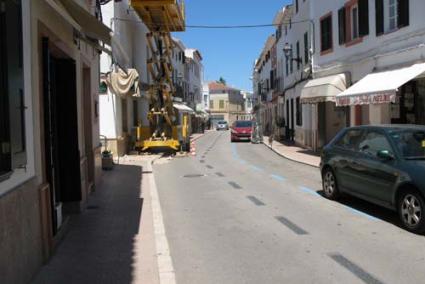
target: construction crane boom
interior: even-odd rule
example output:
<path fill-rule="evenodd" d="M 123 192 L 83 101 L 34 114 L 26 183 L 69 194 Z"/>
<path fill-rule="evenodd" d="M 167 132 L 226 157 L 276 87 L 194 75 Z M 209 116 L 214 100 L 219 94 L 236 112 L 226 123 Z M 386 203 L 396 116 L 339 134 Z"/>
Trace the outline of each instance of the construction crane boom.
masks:
<path fill-rule="evenodd" d="M 153 82 L 149 89 L 149 109 L 148 118 L 150 125 L 150 130 L 149 137 L 142 141 L 138 141 L 135 146 L 144 150 L 159 148 L 168 148 L 174 150 L 178 150 L 182 145 L 183 140 L 178 137 L 178 130 L 185 126 L 179 126 L 174 122 L 177 120 L 173 105 L 173 97 L 175 93 L 175 88 L 173 84 L 172 77 L 173 68 L 171 59 L 173 47 L 173 42 L 171 38 L 171 32 L 181 32 L 185 30 L 185 23 L 184 2 L 181 0 L 131 0 L 131 5 L 150 31 L 147 35 L 147 41 L 150 52 L 150 57 L 147 62 L 148 70 L 151 78 Z"/>

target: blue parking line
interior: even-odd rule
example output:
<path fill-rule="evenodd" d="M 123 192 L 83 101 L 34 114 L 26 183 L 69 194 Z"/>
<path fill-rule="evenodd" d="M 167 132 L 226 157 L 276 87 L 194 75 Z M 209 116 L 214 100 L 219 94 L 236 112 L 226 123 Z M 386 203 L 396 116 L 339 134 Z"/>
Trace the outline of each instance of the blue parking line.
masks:
<path fill-rule="evenodd" d="M 379 219 L 375 217 L 360 211 L 352 208 L 348 206 L 343 206 L 347 209 L 352 213 L 355 215 L 361 216 L 373 221 L 378 221 Z"/>
<path fill-rule="evenodd" d="M 283 177 L 279 175 L 273 174 L 269 175 L 274 179 L 278 181 L 284 181 L 287 180 Z"/>
<path fill-rule="evenodd" d="M 251 168 L 256 171 L 260 172 L 265 171 L 263 169 L 254 165 L 251 165 Z"/>
<path fill-rule="evenodd" d="M 300 190 L 306 193 L 316 196 L 320 196 L 316 191 L 307 187 L 300 186 L 300 188 L 299 186 Z"/>

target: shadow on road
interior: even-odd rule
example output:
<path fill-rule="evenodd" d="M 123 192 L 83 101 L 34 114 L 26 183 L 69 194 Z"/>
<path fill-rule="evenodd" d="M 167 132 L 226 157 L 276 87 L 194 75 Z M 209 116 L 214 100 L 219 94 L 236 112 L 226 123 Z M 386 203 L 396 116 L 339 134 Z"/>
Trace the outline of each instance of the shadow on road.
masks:
<path fill-rule="evenodd" d="M 112 171 L 103 172 L 102 182 L 88 199 L 87 209 L 80 214 L 71 216 L 67 233 L 48 263 L 44 266 L 36 277 L 33 283 L 131 283 L 133 278 L 134 254 L 134 248 L 135 236 L 138 234 L 143 201 L 140 195 L 141 178 L 143 170 L 141 166 L 123 165 L 116 165 Z"/>
<path fill-rule="evenodd" d="M 334 201 L 346 206 L 350 208 L 371 216 L 384 221 L 392 224 L 401 228 L 403 228 L 398 216 L 397 212 L 391 210 L 374 204 L 352 196 L 345 194 L 337 201 Z M 324 198 L 323 192 L 322 188 L 316 192 Z"/>

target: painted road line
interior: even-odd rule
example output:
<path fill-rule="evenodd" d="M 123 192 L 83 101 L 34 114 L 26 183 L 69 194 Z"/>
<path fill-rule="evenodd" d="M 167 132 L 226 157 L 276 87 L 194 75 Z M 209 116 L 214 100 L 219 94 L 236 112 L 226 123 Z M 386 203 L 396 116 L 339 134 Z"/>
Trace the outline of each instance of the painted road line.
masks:
<path fill-rule="evenodd" d="M 279 175 L 273 174 L 269 175 L 274 179 L 278 181 L 284 181 L 287 180 L 283 177 Z"/>
<path fill-rule="evenodd" d="M 253 196 L 248 196 L 246 197 L 256 205 L 259 206 L 265 206 L 266 204 L 262 202 L 262 201 L 257 198 Z"/>
<path fill-rule="evenodd" d="M 375 217 L 361 211 L 355 209 L 348 206 L 344 205 L 345 208 L 349 210 L 349 211 L 355 215 L 363 217 L 365 217 L 370 220 L 373 221 L 379 221 L 379 219 Z"/>
<path fill-rule="evenodd" d="M 227 183 L 229 184 L 229 185 L 236 189 L 242 189 L 242 187 L 238 184 L 232 181 Z"/>
<path fill-rule="evenodd" d="M 264 170 L 261 168 L 257 166 L 253 165 L 250 166 L 251 168 L 252 169 L 259 172 L 263 172 Z"/>
<path fill-rule="evenodd" d="M 309 233 L 297 225 L 286 218 L 282 216 L 276 216 L 275 218 L 281 223 L 291 230 L 292 231 L 298 235 L 306 235 Z"/>
<path fill-rule="evenodd" d="M 168 242 L 163 221 L 163 217 L 159 198 L 158 191 L 154 177 L 154 175 L 148 175 L 149 183 L 149 187 L 151 198 L 151 203 L 153 219 L 154 232 L 156 249 L 158 269 L 159 273 L 159 280 L 161 284 L 167 283 L 172 284 L 176 283 L 175 275 L 175 271 L 173 265 Z M 150 162 L 147 165 L 147 170 L 152 172 L 152 166 Z"/>
<path fill-rule="evenodd" d="M 322 196 L 319 194 L 314 190 L 307 187 L 301 186 L 300 187 L 299 186 L 300 190 L 311 195 L 318 196 Z"/>
<path fill-rule="evenodd" d="M 340 265 L 345 268 L 365 283 L 370 284 L 383 284 L 383 282 L 379 280 L 375 277 L 356 264 L 351 261 L 342 255 L 338 253 L 334 254 L 328 254 L 328 256 Z"/>

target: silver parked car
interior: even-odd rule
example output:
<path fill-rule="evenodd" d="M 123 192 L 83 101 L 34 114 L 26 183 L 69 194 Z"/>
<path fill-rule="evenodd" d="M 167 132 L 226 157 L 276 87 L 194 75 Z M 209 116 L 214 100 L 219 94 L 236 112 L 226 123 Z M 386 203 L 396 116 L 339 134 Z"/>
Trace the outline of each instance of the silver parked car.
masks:
<path fill-rule="evenodd" d="M 218 121 L 216 125 L 216 129 L 217 131 L 224 130 L 229 130 L 229 126 L 227 122 L 228 121 Z"/>

